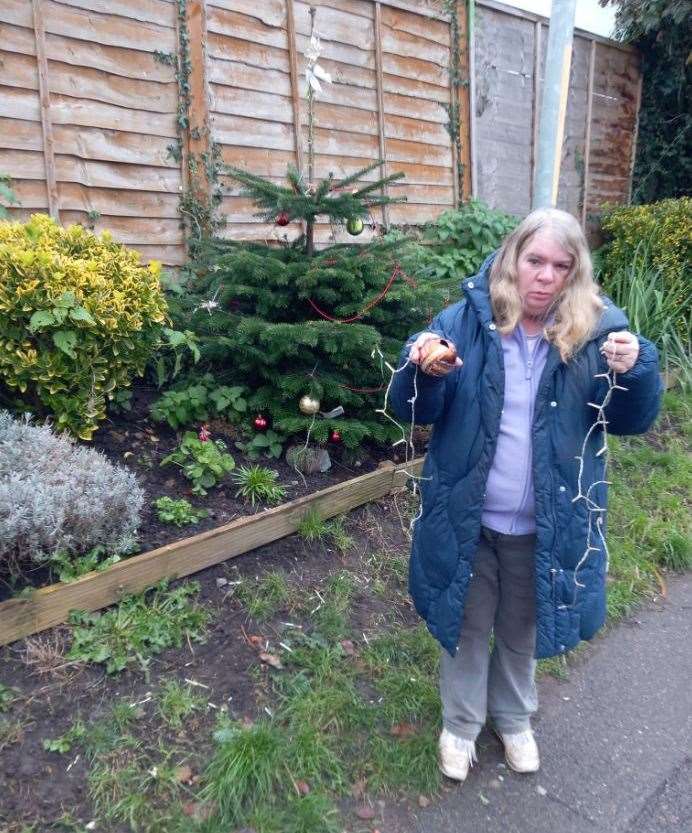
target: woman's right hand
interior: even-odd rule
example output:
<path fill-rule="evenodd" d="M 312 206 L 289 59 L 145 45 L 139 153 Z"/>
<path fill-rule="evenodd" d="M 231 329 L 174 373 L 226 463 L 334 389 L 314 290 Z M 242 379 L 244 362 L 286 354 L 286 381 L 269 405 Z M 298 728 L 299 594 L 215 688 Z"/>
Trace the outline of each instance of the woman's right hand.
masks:
<path fill-rule="evenodd" d="M 410 347 L 409 354 L 409 359 L 413 364 L 422 365 L 427 357 L 428 353 L 432 346 L 440 341 L 439 334 L 428 332 L 423 332 L 417 338 Z M 449 363 L 440 361 L 434 362 L 427 371 L 430 375 L 439 376 L 443 376 L 455 369 L 462 366 L 462 360 L 457 356 L 453 363 Z"/>

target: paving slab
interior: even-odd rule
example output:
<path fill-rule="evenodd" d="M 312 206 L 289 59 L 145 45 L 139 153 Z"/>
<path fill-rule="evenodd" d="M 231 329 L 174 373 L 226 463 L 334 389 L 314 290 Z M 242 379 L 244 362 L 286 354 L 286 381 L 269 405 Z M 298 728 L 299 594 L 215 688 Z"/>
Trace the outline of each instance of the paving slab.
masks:
<path fill-rule="evenodd" d="M 463 786 L 448 782 L 440 800 L 415 814 L 410 833 L 692 833 L 692 575 L 670 579 L 667 597 L 594 641 L 565 681 L 546 679 L 539 684 L 540 707 L 534 726 L 543 759 L 540 773 L 519 776 L 504 767 L 500 743 L 485 730 L 480 739 L 480 759 Z"/>

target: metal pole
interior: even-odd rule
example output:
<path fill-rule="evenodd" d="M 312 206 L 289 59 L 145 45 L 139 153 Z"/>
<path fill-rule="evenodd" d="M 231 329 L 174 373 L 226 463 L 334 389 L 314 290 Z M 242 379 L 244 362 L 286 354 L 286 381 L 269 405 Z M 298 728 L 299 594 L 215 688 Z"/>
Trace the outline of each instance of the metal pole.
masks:
<path fill-rule="evenodd" d="M 552 0 L 544 81 L 539 124 L 538 151 L 534 183 L 533 209 L 556 206 L 569 82 L 576 0 Z"/>

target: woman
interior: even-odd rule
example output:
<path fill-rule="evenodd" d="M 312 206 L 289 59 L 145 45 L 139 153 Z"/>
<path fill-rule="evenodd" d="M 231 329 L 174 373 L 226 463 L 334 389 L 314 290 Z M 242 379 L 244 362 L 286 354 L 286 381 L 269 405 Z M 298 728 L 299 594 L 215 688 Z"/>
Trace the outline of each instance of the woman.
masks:
<path fill-rule="evenodd" d="M 598 292 L 585 239 L 578 222 L 566 212 L 550 209 L 531 213 L 484 264 L 477 275 L 463 282 L 465 299 L 442 310 L 427 331 L 408 340 L 392 388 L 392 407 L 401 419 L 434 426 L 422 477 L 422 515 L 416 524 L 410 566 L 410 589 L 416 608 L 444 649 L 439 674 L 444 723 L 439 746 L 441 771 L 462 782 L 475 758 L 475 740 L 488 715 L 503 743 L 508 766 L 519 772 L 536 772 L 540 758 L 529 720 L 536 709 L 535 659 L 564 653 L 596 633 L 606 618 L 605 482 L 602 425 L 588 433 L 598 415 L 613 435 L 646 432 L 657 415 L 661 393 L 656 350 L 650 342 L 627 331 L 626 315 Z M 452 363 L 436 362 L 424 373 L 420 366 L 441 337 L 456 347 L 459 357 Z M 608 372 L 615 371 L 618 389 L 611 389 Z"/>

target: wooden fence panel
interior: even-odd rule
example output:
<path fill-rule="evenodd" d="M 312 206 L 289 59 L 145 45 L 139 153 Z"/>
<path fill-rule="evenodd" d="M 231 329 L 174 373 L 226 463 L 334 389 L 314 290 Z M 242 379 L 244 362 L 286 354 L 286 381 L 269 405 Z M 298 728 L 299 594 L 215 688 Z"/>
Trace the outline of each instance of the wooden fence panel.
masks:
<path fill-rule="evenodd" d="M 457 160 L 449 132 L 451 28 L 442 0 L 188 0 L 188 7 L 201 7 L 201 34 L 190 46 L 196 65 L 192 121 L 209 125 L 209 135 L 192 137 L 181 155 L 169 153 L 179 139 L 176 71 L 155 52 L 179 57 L 176 0 L 2 0 L 0 12 L 0 171 L 11 175 L 22 206 L 9 212 L 16 217 L 53 208 L 63 222 L 80 221 L 112 230 L 121 240 L 168 264 L 180 264 L 186 255 L 177 202 L 189 179 L 186 153 L 200 153 L 217 142 L 223 161 L 283 182 L 288 163 L 307 167 L 307 119 L 304 54 L 310 37 L 310 6 L 316 6 L 316 25 L 323 47 L 320 63 L 333 77 L 315 101 L 314 177 L 345 176 L 383 157 L 385 173 L 404 171 L 406 179 L 389 187 L 388 193 L 408 198 L 372 220 L 406 224 L 424 223 L 458 202 Z M 476 197 L 519 216 L 530 210 L 541 66 L 547 43 L 546 20 L 490 0 L 476 0 L 474 101 L 471 115 L 461 100 L 463 196 L 467 197 L 470 160 L 476 168 Z M 640 85 L 637 54 L 606 40 L 580 32 L 575 36 L 558 204 L 592 224 L 604 201 L 627 201 Z M 298 223 L 282 229 L 260 222 L 236 183 L 222 175 L 225 194 L 220 211 L 227 219 L 224 235 L 239 239 L 276 239 L 301 233 Z M 352 238 L 324 222 L 315 231 L 320 245 Z M 463 67 L 467 66 L 465 23 L 462 19 L 460 53 Z M 43 34 L 35 32 L 34 8 L 38 9 Z M 478 156 L 469 160 L 472 128 Z M 371 238 L 375 230 L 368 225 L 359 242 Z"/>

